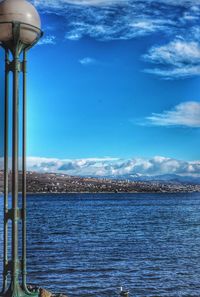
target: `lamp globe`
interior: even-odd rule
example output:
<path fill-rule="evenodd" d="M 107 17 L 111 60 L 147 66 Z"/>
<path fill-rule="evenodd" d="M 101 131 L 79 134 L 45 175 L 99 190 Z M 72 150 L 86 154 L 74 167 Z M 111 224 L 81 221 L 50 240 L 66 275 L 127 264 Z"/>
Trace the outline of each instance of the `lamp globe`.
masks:
<path fill-rule="evenodd" d="M 40 32 L 41 24 L 40 17 L 36 9 L 32 4 L 25 0 L 4 0 L 0 2 L 0 42 L 5 44 L 13 41 L 15 37 L 14 35 L 12 23 L 16 22 L 20 24 L 19 41 L 27 45 L 31 45 L 37 38 Z"/>

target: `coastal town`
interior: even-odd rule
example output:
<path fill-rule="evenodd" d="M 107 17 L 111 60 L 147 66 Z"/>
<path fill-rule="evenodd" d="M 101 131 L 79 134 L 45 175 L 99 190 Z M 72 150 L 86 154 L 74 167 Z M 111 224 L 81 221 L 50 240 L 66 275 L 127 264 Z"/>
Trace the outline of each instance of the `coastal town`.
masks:
<path fill-rule="evenodd" d="M 200 192 L 200 184 L 184 183 L 176 182 L 152 181 L 136 181 L 112 179 L 105 178 L 83 177 L 65 175 L 63 174 L 49 173 L 27 172 L 27 192 L 30 193 L 185 193 Z M 0 172 L 0 192 L 3 192 L 3 172 Z M 9 191 L 11 191 L 11 174 L 9 174 Z M 19 188 L 21 188 L 21 184 L 22 176 L 20 172 L 19 179 Z"/>

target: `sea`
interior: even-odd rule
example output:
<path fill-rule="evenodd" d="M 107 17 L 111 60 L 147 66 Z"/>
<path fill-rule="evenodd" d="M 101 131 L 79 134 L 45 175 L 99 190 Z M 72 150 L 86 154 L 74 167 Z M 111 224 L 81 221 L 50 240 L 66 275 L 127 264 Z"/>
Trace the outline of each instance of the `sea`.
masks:
<path fill-rule="evenodd" d="M 28 283 L 35 284 L 53 292 L 66 294 L 70 297 L 98 297 L 119 296 L 119 288 L 122 287 L 130 292 L 129 297 L 191 297 L 200 296 L 200 193 L 184 194 L 158 194 L 46 194 L 28 195 L 27 200 L 28 218 L 27 225 L 27 249 Z M 3 227 L 3 198 L 0 197 L 0 260 L 2 263 Z M 0 273 L 2 273 L 2 266 L 0 262 Z M 2 282 L 2 277 L 0 277 L 0 285 Z"/>

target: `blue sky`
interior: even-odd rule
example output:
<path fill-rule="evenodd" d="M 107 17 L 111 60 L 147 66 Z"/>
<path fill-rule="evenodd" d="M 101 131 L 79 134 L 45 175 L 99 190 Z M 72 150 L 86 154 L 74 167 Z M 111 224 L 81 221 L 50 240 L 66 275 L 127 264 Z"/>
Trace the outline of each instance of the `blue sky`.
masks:
<path fill-rule="evenodd" d="M 57 171 L 73 174 L 121 175 L 126 174 L 155 174 L 170 173 L 199 175 L 200 171 L 200 47 L 199 39 L 200 35 L 200 5 L 198 0 L 181 1 L 167 0 L 145 0 L 36 0 L 32 1 L 40 13 L 45 34 L 42 41 L 29 52 L 28 99 L 28 152 L 30 163 L 30 168 L 34 170 Z"/>

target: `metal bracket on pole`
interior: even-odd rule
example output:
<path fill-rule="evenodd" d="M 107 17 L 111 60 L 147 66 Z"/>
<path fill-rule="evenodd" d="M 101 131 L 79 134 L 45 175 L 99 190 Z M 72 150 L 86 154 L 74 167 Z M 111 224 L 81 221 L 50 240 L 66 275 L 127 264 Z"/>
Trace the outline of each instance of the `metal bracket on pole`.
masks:
<path fill-rule="evenodd" d="M 8 261 L 5 268 L 7 269 L 5 269 L 6 273 L 12 272 L 12 268 L 13 270 L 12 265 L 12 261 Z M 22 265 L 22 261 L 18 260 L 17 262 L 17 266 L 18 270 L 21 270 Z"/>
<path fill-rule="evenodd" d="M 11 220 L 13 220 L 14 216 L 14 211 L 13 209 L 9 209 L 8 211 L 7 209 L 6 216 L 6 221 Z M 15 219 L 20 220 L 22 220 L 23 216 L 23 210 L 21 209 L 17 209 L 17 218 Z"/>
<path fill-rule="evenodd" d="M 14 72 L 17 66 L 18 73 L 19 72 L 23 72 L 24 70 L 24 63 L 19 61 L 16 66 L 15 62 L 14 64 L 14 61 L 8 61 L 6 67 L 6 71 L 10 72 Z"/>

